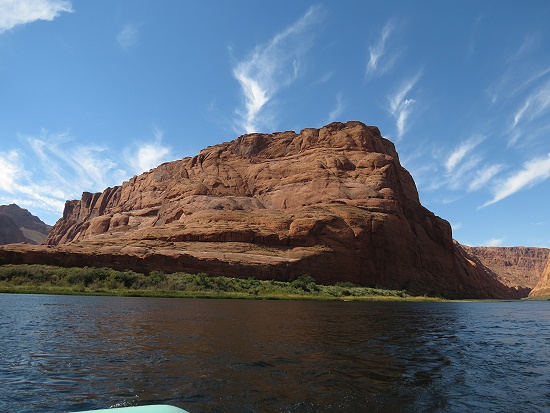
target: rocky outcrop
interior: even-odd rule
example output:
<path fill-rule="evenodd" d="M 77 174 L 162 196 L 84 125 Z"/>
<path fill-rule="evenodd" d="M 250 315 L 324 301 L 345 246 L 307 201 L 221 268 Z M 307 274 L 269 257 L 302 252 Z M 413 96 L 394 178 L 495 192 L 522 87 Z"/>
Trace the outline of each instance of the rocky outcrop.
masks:
<path fill-rule="evenodd" d="M 37 217 L 33 215 L 27 210 L 14 204 L 8 205 L 0 205 L 0 245 L 4 244 L 24 242 L 39 244 L 45 240 L 52 227 L 44 223 Z"/>
<path fill-rule="evenodd" d="M 524 247 L 476 247 L 462 246 L 466 251 L 480 260 L 481 263 L 493 271 L 498 277 L 501 282 L 508 286 L 526 290 L 526 296 L 535 286 L 539 281 L 544 270 L 549 256 L 550 250 L 546 248 Z"/>
<path fill-rule="evenodd" d="M 124 269 L 204 272 L 239 277 L 271 278 L 289 280 L 306 273 L 323 283 L 348 281 L 362 285 L 407 289 L 414 292 L 444 295 L 450 297 L 517 297 L 518 290 L 506 286 L 489 270 L 453 241 L 450 224 L 422 206 L 412 177 L 401 165 L 393 143 L 381 137 L 378 128 L 356 122 L 330 124 L 320 129 L 304 129 L 299 133 L 249 134 L 232 141 L 204 149 L 199 155 L 161 165 L 116 187 L 95 194 L 84 193 L 80 201 L 67 201 L 64 213 L 46 239 L 47 246 L 27 248 L 12 246 L 0 249 L 0 257 L 9 262 L 37 262 L 61 265 L 98 265 Z"/>
<path fill-rule="evenodd" d="M 550 257 L 549 255 L 546 267 L 541 276 L 539 281 L 529 295 L 529 297 L 534 298 L 541 298 L 545 297 L 550 299 Z"/>

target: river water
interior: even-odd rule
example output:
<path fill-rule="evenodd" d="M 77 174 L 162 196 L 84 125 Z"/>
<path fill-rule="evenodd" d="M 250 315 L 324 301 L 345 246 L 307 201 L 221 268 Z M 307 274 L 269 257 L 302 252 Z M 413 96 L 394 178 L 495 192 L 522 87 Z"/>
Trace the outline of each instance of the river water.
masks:
<path fill-rule="evenodd" d="M 65 412 L 119 406 L 166 403 L 194 412 L 550 412 L 550 302 L 492 302 L 410 303 L 273 301 L 130 298 L 0 294 L 0 412 Z"/>

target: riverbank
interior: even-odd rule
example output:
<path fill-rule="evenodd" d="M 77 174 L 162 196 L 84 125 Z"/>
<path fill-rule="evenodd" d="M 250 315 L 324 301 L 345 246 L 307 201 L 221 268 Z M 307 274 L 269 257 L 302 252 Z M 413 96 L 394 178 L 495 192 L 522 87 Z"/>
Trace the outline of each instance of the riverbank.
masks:
<path fill-rule="evenodd" d="M 41 265 L 23 265 L 0 265 L 0 293 L 125 296 L 154 297 L 204 298 L 291 300 L 391 301 L 443 301 L 440 297 L 417 296 L 403 290 L 391 290 L 359 286 L 348 283 L 339 283 L 335 285 L 318 285 L 311 276 L 303 275 L 292 281 L 259 280 L 252 278 L 245 279 L 182 273 L 166 274 L 160 271 L 153 271 L 147 275 L 130 271 L 121 272 L 106 268 L 69 268 Z"/>

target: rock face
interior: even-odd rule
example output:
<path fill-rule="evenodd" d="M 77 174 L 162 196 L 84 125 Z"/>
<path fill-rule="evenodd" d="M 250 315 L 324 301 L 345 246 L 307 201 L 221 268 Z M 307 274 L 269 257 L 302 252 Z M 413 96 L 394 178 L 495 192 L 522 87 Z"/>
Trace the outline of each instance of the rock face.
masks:
<path fill-rule="evenodd" d="M 247 134 L 230 142 L 206 148 L 199 155 L 164 164 L 103 193 L 84 193 L 80 201 L 67 201 L 63 217 L 58 221 L 46 240 L 47 246 L 21 248 L 4 246 L 0 254 L 8 262 L 38 262 L 66 265 L 93 265 L 138 270 L 191 271 L 240 277 L 271 278 L 289 280 L 306 273 L 323 283 L 347 281 L 363 285 L 406 289 L 417 292 L 439 294 L 450 297 L 515 297 L 522 293 L 503 285 L 492 272 L 475 260 L 458 244 L 453 242 L 450 224 L 421 206 L 412 176 L 401 166 L 393 143 L 381 137 L 378 128 L 356 122 L 330 124 L 320 129 L 304 129 L 298 134 L 292 131 L 272 134 Z"/>
<path fill-rule="evenodd" d="M 506 285 L 512 287 L 523 288 L 528 292 L 533 289 L 540 279 L 546 266 L 550 251 L 546 248 L 522 247 L 474 247 L 462 246 L 468 253 L 476 257 L 487 267 L 497 274 L 500 281 Z"/>
<path fill-rule="evenodd" d="M 539 281 L 535 287 L 528 296 L 530 297 L 538 298 L 545 297 L 550 298 L 550 257 L 549 255 L 546 267 L 541 276 Z"/>
<path fill-rule="evenodd" d="M 37 217 L 31 214 L 28 210 L 21 208 L 14 203 L 9 205 L 0 205 L 0 245 L 4 244 L 26 242 L 36 244 L 43 243 L 52 227 L 44 223 Z"/>

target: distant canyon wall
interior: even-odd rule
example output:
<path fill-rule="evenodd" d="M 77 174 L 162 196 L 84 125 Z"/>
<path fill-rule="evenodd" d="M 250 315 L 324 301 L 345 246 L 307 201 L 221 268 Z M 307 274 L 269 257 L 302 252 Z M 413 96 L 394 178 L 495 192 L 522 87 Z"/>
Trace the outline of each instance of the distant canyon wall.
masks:
<path fill-rule="evenodd" d="M 468 253 L 478 258 L 482 264 L 492 270 L 505 285 L 512 287 L 522 287 L 531 290 L 537 285 L 547 265 L 550 249 L 545 248 L 525 247 L 476 247 L 462 246 Z"/>
<path fill-rule="evenodd" d="M 549 256 L 546 267 L 542 274 L 540 279 L 530 294 L 530 297 L 537 298 L 547 297 L 550 298 L 550 256 Z"/>

